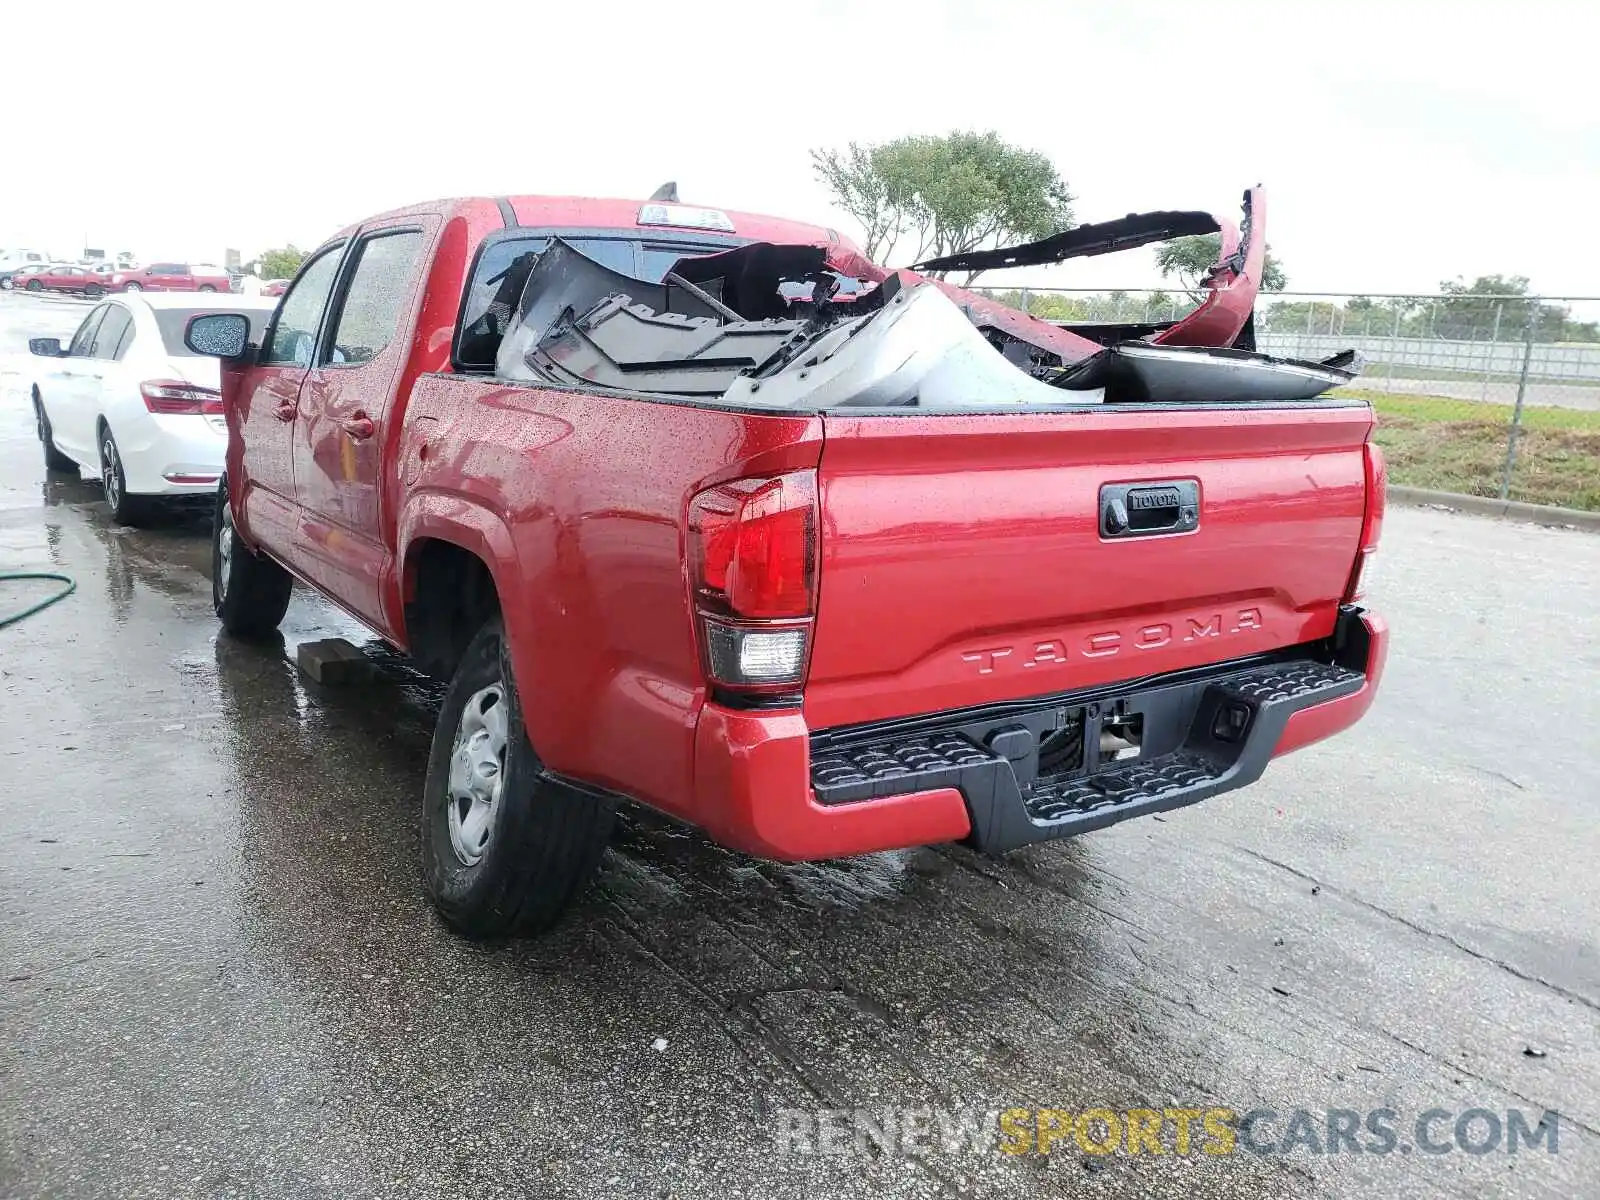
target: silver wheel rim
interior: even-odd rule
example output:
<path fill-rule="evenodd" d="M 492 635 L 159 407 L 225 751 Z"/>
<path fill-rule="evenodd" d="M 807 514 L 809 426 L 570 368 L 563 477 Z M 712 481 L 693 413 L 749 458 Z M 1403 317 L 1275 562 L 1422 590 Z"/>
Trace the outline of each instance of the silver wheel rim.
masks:
<path fill-rule="evenodd" d="M 461 715 L 450 760 L 446 805 L 451 845 L 460 863 L 471 868 L 481 860 L 489 842 L 502 790 L 508 730 L 508 706 L 503 684 L 498 680 L 470 696 Z"/>
<path fill-rule="evenodd" d="M 142 290 L 141 284 L 133 283 L 129 283 L 125 286 L 127 291 L 138 292 Z"/>
<path fill-rule="evenodd" d="M 102 476 L 105 495 L 108 504 L 114 509 L 118 507 L 120 502 L 119 464 L 114 440 L 108 435 L 103 444 L 102 451 L 103 467 Z"/>
<path fill-rule="evenodd" d="M 216 578 L 219 597 L 226 598 L 234 548 L 234 529 L 230 510 L 225 499 L 222 505 L 221 521 L 217 537 L 217 553 Z"/>

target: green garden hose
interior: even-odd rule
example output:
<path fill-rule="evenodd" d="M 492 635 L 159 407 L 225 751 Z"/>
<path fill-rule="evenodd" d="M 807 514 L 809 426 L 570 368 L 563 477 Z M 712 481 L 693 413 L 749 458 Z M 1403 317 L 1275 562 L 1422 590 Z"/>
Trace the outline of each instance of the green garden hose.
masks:
<path fill-rule="evenodd" d="M 19 622 L 28 617 L 67 597 L 75 591 L 77 583 L 70 575 L 53 572 L 0 572 L 0 583 L 20 581 L 50 581 L 64 583 L 65 587 L 28 607 L 12 614 L 0 615 L 0 629 Z"/>

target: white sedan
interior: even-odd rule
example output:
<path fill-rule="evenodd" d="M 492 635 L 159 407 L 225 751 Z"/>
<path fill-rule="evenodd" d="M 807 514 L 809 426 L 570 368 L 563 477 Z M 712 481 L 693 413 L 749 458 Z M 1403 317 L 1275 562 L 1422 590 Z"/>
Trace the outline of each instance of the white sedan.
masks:
<path fill-rule="evenodd" d="M 245 313 L 252 321 L 251 341 L 259 343 L 262 330 L 277 301 L 267 298 L 148 293 L 108 298 L 88 313 L 65 349 L 57 338 L 31 338 L 30 351 L 41 359 L 32 384 L 32 400 L 47 467 L 54 470 L 94 469 L 103 481 L 106 499 L 117 522 L 133 525 L 148 517 L 161 498 L 213 494 L 224 466 L 227 438 L 222 412 L 219 360 L 191 353 L 182 341 L 188 318 L 207 311 L 224 310 Z"/>

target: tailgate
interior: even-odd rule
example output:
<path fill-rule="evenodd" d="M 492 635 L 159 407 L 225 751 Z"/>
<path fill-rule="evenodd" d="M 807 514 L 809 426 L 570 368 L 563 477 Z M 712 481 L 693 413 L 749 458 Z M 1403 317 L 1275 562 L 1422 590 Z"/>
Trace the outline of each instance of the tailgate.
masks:
<path fill-rule="evenodd" d="M 804 708 L 811 729 L 1060 692 L 1248 656 L 1330 635 L 1357 551 L 1365 504 L 1364 447 L 1373 419 L 1367 406 L 1334 403 L 1291 408 L 1187 408 L 1038 414 L 862 416 L 827 412 L 819 478 L 822 524 L 820 591 Z M 1189 532 L 1102 536 L 1102 501 L 1120 498 L 1136 529 L 1149 521 L 1140 509 L 1191 494 L 1198 498 L 1197 524 Z M 1119 484 L 1147 485 L 1131 496 Z"/>

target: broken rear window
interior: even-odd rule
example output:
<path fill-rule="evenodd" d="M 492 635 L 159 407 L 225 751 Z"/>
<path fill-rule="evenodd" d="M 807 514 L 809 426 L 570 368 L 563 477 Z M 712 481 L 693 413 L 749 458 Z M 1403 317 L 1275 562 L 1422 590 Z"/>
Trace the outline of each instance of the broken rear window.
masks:
<path fill-rule="evenodd" d="M 501 340 L 509 326 L 528 274 L 540 254 L 547 248 L 555 235 L 590 258 L 621 275 L 657 282 L 681 258 L 723 251 L 742 243 L 742 239 L 694 237 L 667 239 L 657 235 L 646 238 L 624 234 L 605 236 L 553 230 L 519 231 L 484 243 L 464 296 L 455 364 L 462 370 L 485 371 L 492 369 Z"/>

